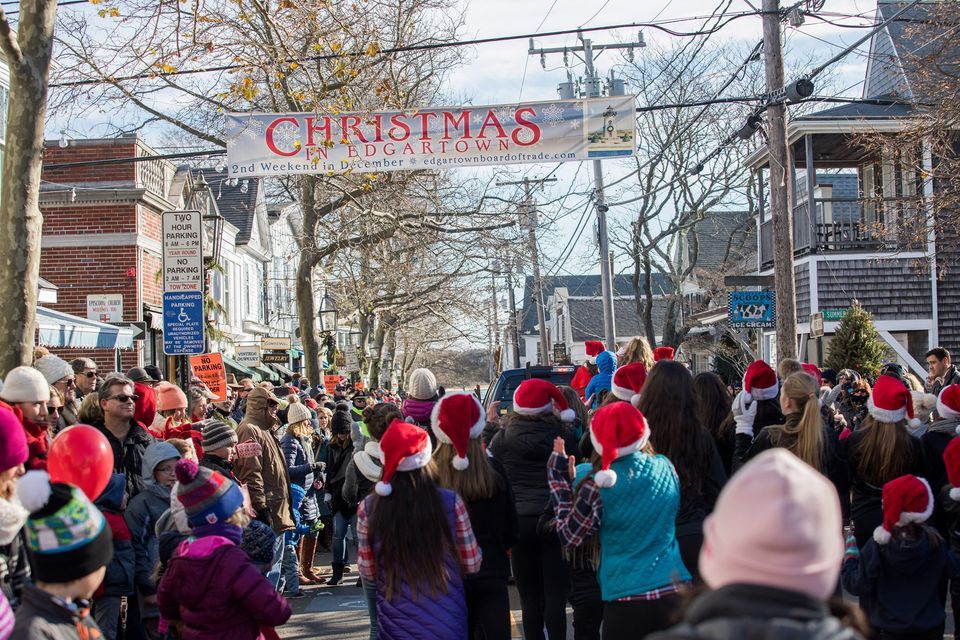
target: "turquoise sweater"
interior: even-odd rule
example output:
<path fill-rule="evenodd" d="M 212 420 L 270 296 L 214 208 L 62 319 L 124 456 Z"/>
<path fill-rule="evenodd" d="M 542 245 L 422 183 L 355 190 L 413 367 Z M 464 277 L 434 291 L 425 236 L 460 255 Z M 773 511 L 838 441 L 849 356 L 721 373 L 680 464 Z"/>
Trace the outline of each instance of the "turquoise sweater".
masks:
<path fill-rule="evenodd" d="M 676 581 L 689 581 L 691 576 L 683 564 L 675 534 L 675 523 L 680 497 L 679 481 L 670 461 L 663 455 L 650 456 L 641 452 L 615 460 L 611 467 L 617 474 L 617 482 L 613 487 L 600 489 L 602 510 L 599 534 L 600 556 L 598 576 L 603 601 L 611 601 L 667 586 Z M 591 469 L 589 463 L 577 466 L 576 486 Z"/>

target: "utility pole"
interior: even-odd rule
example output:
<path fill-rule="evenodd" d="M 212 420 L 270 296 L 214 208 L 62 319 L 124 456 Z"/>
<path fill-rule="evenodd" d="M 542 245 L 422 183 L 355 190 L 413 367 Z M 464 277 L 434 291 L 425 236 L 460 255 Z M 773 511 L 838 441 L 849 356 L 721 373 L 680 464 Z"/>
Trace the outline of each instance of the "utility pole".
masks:
<path fill-rule="evenodd" d="M 498 182 L 496 186 L 506 186 L 522 184 L 524 188 L 524 202 L 521 208 L 521 213 L 525 214 L 523 224 L 527 225 L 529 246 L 534 282 L 533 293 L 537 311 L 539 340 L 541 355 L 538 363 L 549 364 L 550 354 L 546 329 L 545 305 L 540 270 L 536 233 L 537 219 L 537 213 L 533 203 L 531 185 L 536 184 L 540 185 L 551 182 L 556 182 L 557 178 L 533 179 L 525 178 L 521 181 L 507 182 Z"/>
<path fill-rule="evenodd" d="M 491 270 L 491 315 L 492 325 L 491 330 L 493 337 L 493 349 L 491 353 L 491 357 L 493 365 L 494 376 L 498 375 L 502 369 L 502 363 L 503 355 L 500 343 L 500 332 L 498 315 L 499 311 L 496 297 L 497 293 L 496 272 Z"/>
<path fill-rule="evenodd" d="M 609 209 L 605 202 L 602 162 L 596 158 L 593 162 L 593 172 L 595 184 L 594 198 L 597 220 L 598 247 L 601 276 L 601 289 L 603 312 L 604 340 L 607 350 L 616 351 L 616 328 L 613 301 L 614 294 L 612 276 L 612 270 L 608 261 L 609 251 L 609 241 L 606 215 Z M 569 53 L 580 54 L 585 65 L 584 86 L 583 97 L 597 98 L 602 96 L 602 81 L 596 72 L 594 64 L 594 51 L 626 49 L 628 60 L 633 60 L 633 49 L 647 46 L 640 31 L 637 42 L 593 45 L 592 40 L 579 35 L 581 46 L 577 47 L 545 48 L 535 49 L 531 38 L 528 55 L 540 54 L 542 64 L 545 69 L 545 56 L 549 53 L 562 53 L 566 63 Z M 558 89 L 561 99 L 574 99 L 578 95 L 568 71 L 568 81 L 560 84 Z M 608 82 L 607 95 L 614 96 L 624 96 L 624 82 L 614 77 L 612 73 Z"/>
<path fill-rule="evenodd" d="M 782 100 L 770 101 L 767 107 L 767 128 L 768 140 L 770 208 L 772 220 L 775 286 L 777 309 L 776 331 L 777 337 L 777 359 L 795 358 L 797 337 L 796 328 L 796 305 L 794 271 L 793 219 L 789 196 L 794 178 L 791 155 L 787 145 L 786 120 L 786 106 Z M 763 0 L 763 33 L 765 64 L 765 76 L 768 95 L 784 88 L 785 82 L 781 35 L 780 0 Z"/>
<path fill-rule="evenodd" d="M 513 364 L 516 369 L 520 367 L 520 358 L 519 343 L 520 335 L 519 320 L 517 314 L 513 280 L 513 260 L 509 255 L 506 259 L 506 271 L 508 298 L 510 317 L 508 324 L 512 346 Z"/>

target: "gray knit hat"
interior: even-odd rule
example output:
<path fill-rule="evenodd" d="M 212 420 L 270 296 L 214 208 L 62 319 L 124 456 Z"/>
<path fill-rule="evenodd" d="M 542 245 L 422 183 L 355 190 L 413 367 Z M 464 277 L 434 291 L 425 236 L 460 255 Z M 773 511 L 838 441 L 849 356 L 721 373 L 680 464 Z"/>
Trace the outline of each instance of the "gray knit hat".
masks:
<path fill-rule="evenodd" d="M 75 375 L 71 365 L 62 359 L 55 355 L 47 355 L 40 358 L 35 362 L 34 367 L 41 372 L 48 384 L 52 385 L 58 381 L 65 377 Z"/>
<path fill-rule="evenodd" d="M 234 428 L 227 424 L 218 420 L 212 418 L 200 422 L 200 428 L 202 435 L 202 448 L 207 451 L 213 451 L 224 447 L 235 446 L 238 442 L 238 437 Z"/>

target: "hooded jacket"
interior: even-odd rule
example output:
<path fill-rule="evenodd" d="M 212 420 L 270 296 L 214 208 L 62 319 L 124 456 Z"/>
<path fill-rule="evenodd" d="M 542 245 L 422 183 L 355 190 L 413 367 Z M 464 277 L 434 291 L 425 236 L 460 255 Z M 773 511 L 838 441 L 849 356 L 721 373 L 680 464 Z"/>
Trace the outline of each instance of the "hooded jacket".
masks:
<path fill-rule="evenodd" d="M 378 441 L 369 440 L 364 446 L 363 450 L 354 452 L 352 459 L 348 464 L 345 473 L 345 479 L 342 491 L 342 499 L 349 504 L 356 505 L 367 496 L 375 484 L 382 477 L 382 453 Z"/>
<path fill-rule="evenodd" d="M 550 496 L 547 479 L 546 466 L 553 449 L 553 442 L 556 437 L 563 437 L 567 451 L 577 451 L 578 444 L 572 433 L 563 427 L 558 419 L 545 420 L 514 415 L 506 427 L 496 433 L 491 441 L 489 449 L 492 454 L 502 465 L 515 497 L 517 515 L 522 516 L 534 516 L 539 518 L 547 504 Z"/>
<path fill-rule="evenodd" d="M 111 530 L 113 539 L 113 558 L 107 566 L 105 577 L 97 596 L 117 596 L 132 595 L 134 588 L 134 578 L 136 559 L 130 530 L 126 523 L 122 510 L 125 488 L 125 477 L 121 474 L 113 474 L 108 482 L 107 487 L 93 503 L 99 508 Z"/>
<path fill-rule="evenodd" d="M 17 639 L 74 640 L 81 638 L 95 639 L 103 637 L 88 607 L 70 607 L 34 585 L 30 584 L 25 586 L 22 605 L 16 612 L 12 637 Z"/>
<path fill-rule="evenodd" d="M 740 640 L 747 638 L 754 640 L 862 640 L 860 635 L 833 616 L 825 604 L 801 593 L 766 586 L 745 584 L 731 584 L 699 596 L 688 607 L 681 622 L 672 628 L 649 636 L 649 640 Z"/>
<path fill-rule="evenodd" d="M 282 449 L 274 433 L 277 423 L 268 412 L 272 394 L 261 388 L 254 388 L 247 397 L 245 417 L 238 427 L 237 434 L 240 443 L 251 440 L 261 445 L 262 451 L 259 457 L 239 458 L 234 462 L 234 473 L 241 483 L 247 484 L 253 509 L 258 512 L 267 508 L 272 518 L 274 531 L 278 533 L 292 529 L 294 525 L 290 496 L 290 479 Z"/>
<path fill-rule="evenodd" d="M 180 458 L 179 452 L 171 444 L 164 442 L 155 442 L 145 449 L 142 472 L 144 484 L 143 490 L 129 502 L 124 518 L 130 532 L 136 560 L 134 576 L 137 590 L 146 595 L 154 595 L 156 587 L 152 578 L 153 571 L 159 556 L 158 538 L 155 532 L 157 523 L 165 511 L 169 510 L 171 489 L 156 482 L 154 478 L 154 470 L 162 461 Z M 141 609 L 144 617 L 156 617 L 155 608 L 145 606 L 141 600 Z"/>
<path fill-rule="evenodd" d="M 592 406 L 595 409 L 599 404 L 601 400 L 601 392 L 610 392 L 612 381 L 612 377 L 617 367 L 616 356 L 607 350 L 597 355 L 596 362 L 599 373 L 592 378 L 586 388 L 584 394 L 587 399 L 594 395 Z"/>
<path fill-rule="evenodd" d="M 166 620 L 183 622 L 181 640 L 256 640 L 260 635 L 260 627 L 276 627 L 287 621 L 291 614 L 291 607 L 267 579 L 252 564 L 248 555 L 228 538 L 214 535 L 185 540 L 169 563 L 156 593 L 161 614 Z"/>
<path fill-rule="evenodd" d="M 156 392 L 152 386 L 139 382 L 134 382 L 134 389 L 135 393 L 138 397 L 135 407 L 134 419 L 138 422 L 144 425 L 152 425 L 157 415 L 157 405 Z"/>

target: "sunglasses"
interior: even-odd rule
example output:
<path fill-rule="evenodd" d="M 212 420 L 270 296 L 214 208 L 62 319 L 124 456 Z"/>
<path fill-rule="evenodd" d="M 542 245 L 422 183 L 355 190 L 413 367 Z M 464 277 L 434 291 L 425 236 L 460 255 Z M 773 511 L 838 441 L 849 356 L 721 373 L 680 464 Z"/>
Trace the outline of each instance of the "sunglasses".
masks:
<path fill-rule="evenodd" d="M 56 414 L 60 411 L 60 407 L 53 406 L 49 406 L 48 405 L 47 410 L 48 415 L 52 415 Z"/>
<path fill-rule="evenodd" d="M 117 400 L 122 403 L 135 402 L 139 400 L 139 395 L 133 395 L 119 394 L 111 397 L 107 399 L 113 399 Z"/>
<path fill-rule="evenodd" d="M 87 371 L 76 375 L 82 375 L 88 378 L 89 379 L 95 378 L 97 374 L 95 371 Z"/>

